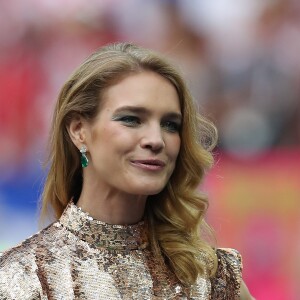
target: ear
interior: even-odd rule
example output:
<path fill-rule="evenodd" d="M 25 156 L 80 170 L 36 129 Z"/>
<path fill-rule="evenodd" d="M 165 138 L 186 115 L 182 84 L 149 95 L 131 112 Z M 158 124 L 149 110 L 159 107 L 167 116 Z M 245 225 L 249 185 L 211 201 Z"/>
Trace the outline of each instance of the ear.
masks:
<path fill-rule="evenodd" d="M 85 145 L 86 137 L 86 120 L 85 120 L 81 117 L 83 116 L 77 115 L 75 116 L 74 116 L 67 127 L 68 132 L 71 139 L 75 146 L 76 146 L 79 150 L 84 143 Z"/>

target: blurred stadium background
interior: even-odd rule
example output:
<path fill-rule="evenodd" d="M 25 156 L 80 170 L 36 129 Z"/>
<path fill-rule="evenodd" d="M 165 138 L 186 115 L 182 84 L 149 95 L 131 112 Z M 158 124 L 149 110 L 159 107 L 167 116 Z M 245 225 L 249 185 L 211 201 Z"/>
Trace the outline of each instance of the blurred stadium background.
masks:
<path fill-rule="evenodd" d="M 204 188 L 211 198 L 209 222 L 214 226 L 219 246 L 238 248 L 244 257 L 244 278 L 256 299 L 282 300 L 299 299 L 300 257 L 300 39 L 300 2 L 296 0 L 218 0 L 89 0 L 13 0 L 0 2 L 0 120 L 1 128 L 0 151 L 0 251 L 14 245 L 38 230 L 37 219 L 37 202 L 41 191 L 44 174 L 42 166 L 45 156 L 51 114 L 55 100 L 61 86 L 71 72 L 92 51 L 104 44 L 116 41 L 131 41 L 163 52 L 177 63 L 186 76 L 200 110 L 217 124 L 220 134 L 220 142 L 216 151 L 216 165 L 205 182 Z"/>

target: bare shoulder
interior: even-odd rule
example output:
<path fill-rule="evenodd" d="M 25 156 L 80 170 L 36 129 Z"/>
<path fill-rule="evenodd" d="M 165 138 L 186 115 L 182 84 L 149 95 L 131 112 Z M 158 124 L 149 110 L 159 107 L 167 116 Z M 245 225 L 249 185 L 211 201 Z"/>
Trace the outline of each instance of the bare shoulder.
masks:
<path fill-rule="evenodd" d="M 255 300 L 254 296 L 253 298 L 249 291 L 246 285 L 242 279 L 240 289 L 240 300 Z"/>

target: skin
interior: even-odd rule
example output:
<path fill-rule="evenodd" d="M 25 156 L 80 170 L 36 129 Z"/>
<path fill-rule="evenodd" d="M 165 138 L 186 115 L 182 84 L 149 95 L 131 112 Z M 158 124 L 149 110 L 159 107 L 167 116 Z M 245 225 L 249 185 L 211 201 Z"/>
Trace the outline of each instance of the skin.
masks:
<path fill-rule="evenodd" d="M 181 123 L 181 111 L 178 96 L 175 88 L 168 80 L 153 72 L 147 71 L 131 74 L 106 89 L 101 100 L 100 112 L 92 122 L 88 122 L 80 117 L 72 121 L 69 128 L 70 135 L 74 143 L 79 148 L 84 144 L 88 150 L 89 166 L 84 171 L 84 179 L 82 192 L 77 204 L 95 218 L 111 224 L 132 224 L 140 221 L 143 217 L 147 196 L 159 193 L 166 185 L 174 169 L 180 146 L 179 130 Z"/>
<path fill-rule="evenodd" d="M 79 150 L 84 144 L 88 150 L 89 165 L 84 170 L 82 192 L 77 204 L 85 211 L 95 218 L 110 224 L 133 224 L 139 222 L 143 217 L 147 196 L 159 193 L 166 185 L 175 167 L 176 161 L 180 148 L 180 140 L 179 131 L 181 124 L 181 113 L 179 99 L 175 88 L 168 80 L 153 72 L 145 71 L 140 73 L 130 74 L 104 91 L 99 113 L 93 121 L 89 122 L 79 116 L 72 121 L 68 129 L 70 137 Z M 243 281 L 241 285 L 241 300 L 254 300 Z"/>
<path fill-rule="evenodd" d="M 256 299 L 252 297 L 245 283 L 243 282 L 245 281 L 241 281 L 240 296 L 240 300 L 254 300 Z"/>

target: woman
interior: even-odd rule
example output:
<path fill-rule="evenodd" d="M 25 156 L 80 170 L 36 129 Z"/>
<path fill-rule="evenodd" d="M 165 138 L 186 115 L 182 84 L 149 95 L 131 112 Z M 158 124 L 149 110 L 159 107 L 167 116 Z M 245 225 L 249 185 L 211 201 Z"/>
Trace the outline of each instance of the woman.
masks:
<path fill-rule="evenodd" d="M 50 168 L 44 189 L 42 215 L 50 208 L 55 212 L 57 221 L 48 227 L 2 255 L 0 262 L 0 299 L 241 299 L 252 299 L 241 279 L 241 256 L 234 250 L 213 249 L 202 237 L 205 227 L 204 214 L 207 208 L 207 199 L 195 191 L 213 160 L 210 152 L 216 140 L 215 128 L 202 117 L 198 116 L 192 99 L 181 76 L 165 59 L 150 51 L 127 43 L 105 46 L 90 56 L 75 72 L 62 88 L 54 113 L 51 144 Z"/>

